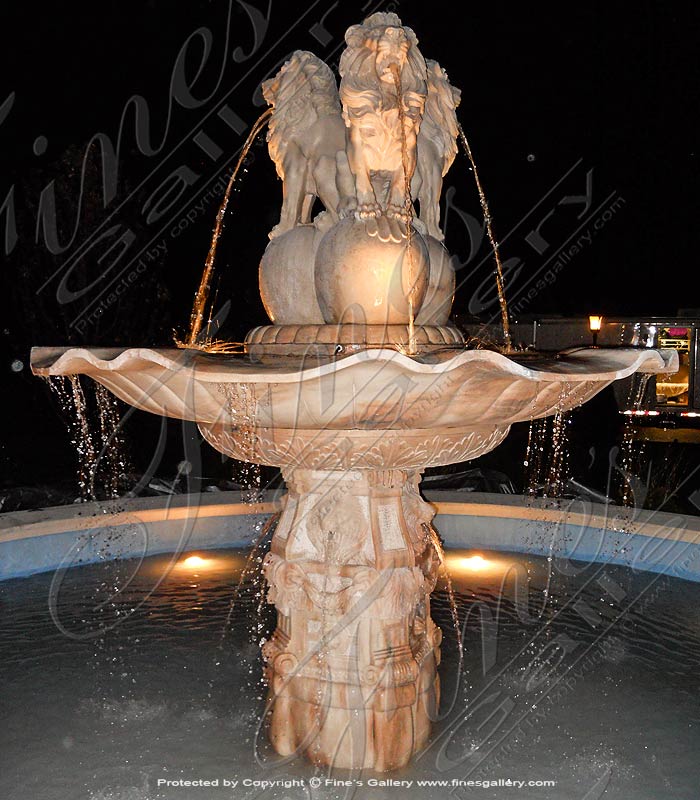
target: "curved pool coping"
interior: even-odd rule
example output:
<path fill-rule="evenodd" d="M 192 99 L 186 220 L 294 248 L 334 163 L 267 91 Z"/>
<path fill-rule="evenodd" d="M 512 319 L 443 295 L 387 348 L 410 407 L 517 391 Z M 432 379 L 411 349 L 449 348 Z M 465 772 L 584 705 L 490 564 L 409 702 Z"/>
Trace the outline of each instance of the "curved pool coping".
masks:
<path fill-rule="evenodd" d="M 164 553 L 247 546 L 255 539 L 266 519 L 280 507 L 281 493 L 266 493 L 258 504 L 245 504 L 238 492 L 209 492 L 168 497 L 132 498 L 0 514 L 0 581 L 63 567 L 111 559 L 141 557 Z M 554 502 L 535 501 L 518 495 L 453 492 L 426 492 L 426 498 L 437 507 L 436 527 L 448 547 L 531 553 L 561 559 L 618 564 L 700 582 L 700 517 L 593 504 L 582 500 Z"/>

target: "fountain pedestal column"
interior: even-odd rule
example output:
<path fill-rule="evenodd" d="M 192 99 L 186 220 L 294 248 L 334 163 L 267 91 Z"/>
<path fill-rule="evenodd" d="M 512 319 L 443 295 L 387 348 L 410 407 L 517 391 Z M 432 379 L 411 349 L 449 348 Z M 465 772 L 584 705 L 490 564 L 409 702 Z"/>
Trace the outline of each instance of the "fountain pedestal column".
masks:
<path fill-rule="evenodd" d="M 263 649 L 270 690 L 272 744 L 280 754 L 304 753 L 316 763 L 348 768 L 394 769 L 406 764 L 427 739 L 439 700 L 438 662 L 441 633 L 431 620 L 429 596 L 436 582 L 439 560 L 430 523 L 435 510 L 418 495 L 419 471 L 379 470 L 324 471 L 298 468 L 285 471 L 289 494 L 264 567 L 270 587 L 268 598 L 278 609 L 278 627 Z"/>

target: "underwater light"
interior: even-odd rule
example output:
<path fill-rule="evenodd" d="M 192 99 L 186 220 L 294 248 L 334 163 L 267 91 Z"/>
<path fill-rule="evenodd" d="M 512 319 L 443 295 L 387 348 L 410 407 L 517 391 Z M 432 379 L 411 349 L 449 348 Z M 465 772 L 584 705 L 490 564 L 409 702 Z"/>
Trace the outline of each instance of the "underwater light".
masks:
<path fill-rule="evenodd" d="M 459 567 L 473 571 L 478 571 L 483 570 L 489 567 L 491 562 L 479 555 L 474 555 L 472 556 L 459 559 Z"/>
<path fill-rule="evenodd" d="M 199 568 L 205 566 L 209 561 L 197 555 L 193 555 L 187 557 L 181 562 L 183 566 L 190 568 Z"/>
<path fill-rule="evenodd" d="M 494 578 L 502 576 L 507 573 L 512 563 L 499 557 L 492 558 L 485 556 L 480 553 L 473 553 L 464 555 L 457 553 L 448 553 L 446 556 L 446 565 L 449 571 L 456 575 L 466 576 L 470 574 L 474 575 L 478 574 L 480 578 Z"/>
<path fill-rule="evenodd" d="M 173 564 L 171 559 L 164 559 L 162 568 L 172 569 L 174 576 L 187 581 L 191 579 L 205 576 L 212 577 L 219 575 L 227 575 L 236 574 L 241 567 L 244 560 L 238 552 L 224 553 L 214 551 L 210 553 L 206 552 L 201 555 L 195 552 L 182 553 Z"/>

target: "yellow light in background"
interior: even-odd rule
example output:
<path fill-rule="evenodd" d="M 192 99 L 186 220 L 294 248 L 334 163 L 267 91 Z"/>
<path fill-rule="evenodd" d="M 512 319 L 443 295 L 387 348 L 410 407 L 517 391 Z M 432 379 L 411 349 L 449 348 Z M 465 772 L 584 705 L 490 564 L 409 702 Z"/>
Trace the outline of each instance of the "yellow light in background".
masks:
<path fill-rule="evenodd" d="M 601 329 L 602 325 L 603 317 L 599 315 L 589 315 L 589 328 L 592 334 L 592 341 L 593 347 L 597 347 L 597 342 L 598 334 Z"/>

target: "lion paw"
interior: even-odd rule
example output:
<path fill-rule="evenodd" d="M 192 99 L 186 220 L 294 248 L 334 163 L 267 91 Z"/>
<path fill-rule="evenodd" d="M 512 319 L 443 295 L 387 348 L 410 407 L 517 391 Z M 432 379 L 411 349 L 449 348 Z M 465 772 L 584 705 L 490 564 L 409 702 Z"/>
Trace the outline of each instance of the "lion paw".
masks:
<path fill-rule="evenodd" d="M 403 205 L 400 206 L 396 204 L 389 204 L 387 208 L 386 215 L 391 218 L 396 219 L 407 225 L 411 222 L 412 217 L 411 216 Z"/>
<path fill-rule="evenodd" d="M 357 201 L 353 198 L 345 198 L 340 201 L 337 211 L 339 219 L 344 219 L 355 216 L 357 211 Z"/>
<path fill-rule="evenodd" d="M 363 203 L 358 205 L 355 214 L 358 219 L 363 220 L 380 217 L 382 213 L 381 207 L 376 203 Z"/>

